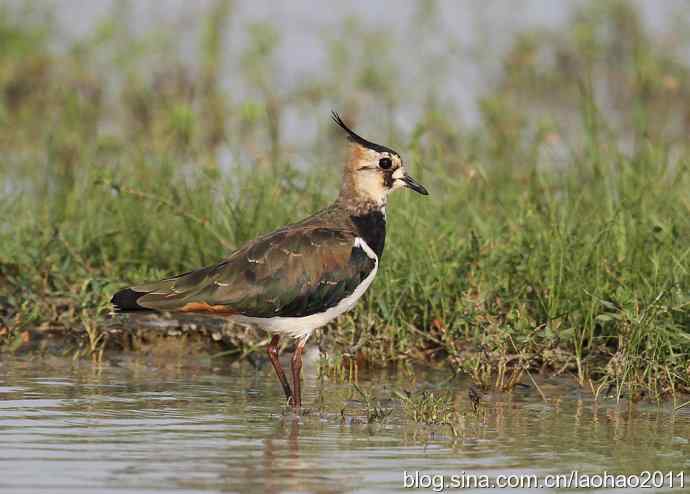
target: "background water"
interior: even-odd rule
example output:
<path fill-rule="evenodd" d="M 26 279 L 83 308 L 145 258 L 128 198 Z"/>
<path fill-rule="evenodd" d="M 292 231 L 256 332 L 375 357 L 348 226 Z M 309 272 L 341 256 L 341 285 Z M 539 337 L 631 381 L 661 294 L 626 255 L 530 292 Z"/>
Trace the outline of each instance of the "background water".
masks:
<path fill-rule="evenodd" d="M 521 388 L 513 393 L 487 396 L 475 415 L 467 397 L 467 383 L 433 371 L 416 371 L 417 389 L 451 390 L 463 418 L 459 437 L 453 438 L 447 428 L 419 425 L 406 418 L 391 392 L 410 388 L 410 377 L 400 373 L 360 374 L 360 386 L 380 397 L 382 405 L 394 410 L 382 423 L 369 424 L 352 385 L 317 378 L 315 362 L 306 366 L 305 403 L 312 412 L 298 419 L 282 410 L 283 398 L 269 364 L 257 370 L 247 363 L 212 365 L 210 359 L 121 357 L 110 359 L 101 367 L 49 357 L 3 359 L 0 368 L 0 489 L 4 492 L 144 492 L 150 490 L 173 492 L 375 492 L 403 490 L 403 471 L 451 475 L 465 471 L 494 477 L 500 474 L 580 472 L 637 474 L 645 470 L 687 472 L 690 466 L 690 414 L 673 414 L 670 406 L 619 404 L 608 398 L 596 404 L 570 384 L 555 380 L 541 384 L 549 403 L 544 403 L 534 388 Z"/>
<path fill-rule="evenodd" d="M 298 0 L 282 3 L 265 0 L 231 2 L 229 27 L 223 35 L 222 75 L 224 90 L 238 100 L 253 98 L 257 89 L 241 77 L 243 52 L 251 41 L 252 25 L 269 25 L 280 38 L 274 58 L 276 87 L 271 88 L 277 96 L 290 94 L 308 81 L 328 78 L 324 71 L 332 71 L 330 40 L 346 34 L 342 27 L 349 20 L 369 31 L 380 31 L 381 44 L 379 52 L 368 52 L 362 55 L 374 61 L 381 55 L 383 65 L 395 64 L 394 77 L 406 100 L 399 103 L 398 124 L 409 132 L 411 122 L 418 118 L 421 104 L 431 86 L 440 101 L 448 101 L 459 110 L 458 119 L 472 126 L 479 118 L 478 101 L 500 76 L 506 51 L 512 46 L 516 33 L 565 27 L 577 10 L 591 3 L 584 0 L 516 0 L 406 1 L 402 2 L 355 0 L 325 4 L 314 0 Z M 59 29 L 59 37 L 67 47 L 76 40 L 94 43 L 100 30 L 104 32 L 114 16 L 125 15 L 131 36 L 150 40 L 156 37 L 169 38 L 176 56 L 187 64 L 201 64 L 199 56 L 206 17 L 216 4 L 214 0 L 187 2 L 183 0 L 144 1 L 130 2 L 114 0 L 54 0 L 40 3 L 43 8 L 51 6 Z M 644 25 L 658 41 L 665 42 L 677 36 L 680 27 L 690 25 L 690 2 L 686 0 L 668 0 L 661 2 L 629 0 L 641 14 Z M 287 136 L 291 142 L 311 139 L 314 129 L 314 119 L 293 112 L 286 119 Z M 25 5 L 21 0 L 3 0 L 10 5 Z M 418 26 L 424 18 L 431 26 Z M 417 26 L 423 34 L 413 32 Z M 343 102 L 333 101 L 339 108 Z M 352 39 L 355 46 L 361 39 Z"/>

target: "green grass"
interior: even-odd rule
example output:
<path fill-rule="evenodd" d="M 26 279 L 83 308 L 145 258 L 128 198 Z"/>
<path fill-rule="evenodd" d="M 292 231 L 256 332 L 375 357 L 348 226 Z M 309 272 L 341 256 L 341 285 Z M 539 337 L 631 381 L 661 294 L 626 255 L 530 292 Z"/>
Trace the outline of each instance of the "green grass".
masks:
<path fill-rule="evenodd" d="M 475 129 L 460 129 L 453 108 L 429 98 L 419 102 L 421 115 L 412 133 L 402 133 L 389 121 L 375 120 L 385 126 L 357 125 L 371 139 L 386 138 L 409 162 L 414 176 L 432 191 L 428 199 L 403 192 L 395 193 L 388 208 L 390 228 L 380 274 L 358 309 L 322 331 L 322 338 L 337 351 L 352 353 L 360 362 L 435 361 L 473 375 L 478 384 L 508 389 L 527 374 L 540 371 L 573 374 L 586 388 L 612 384 L 622 397 L 660 397 L 690 390 L 690 151 L 679 102 L 690 92 L 689 68 L 674 62 L 648 36 L 628 5 L 614 1 L 609 8 L 587 7 L 565 33 L 533 33 L 519 37 L 506 58 L 503 73 L 480 102 L 481 119 Z M 61 54 L 51 49 L 51 31 L 39 13 L 0 11 L 0 317 L 0 341 L 4 351 L 21 351 L 24 331 L 86 329 L 87 353 L 99 352 L 107 341 L 98 335 L 112 293 L 119 287 L 212 263 L 257 234 L 301 218 L 330 202 L 337 192 L 342 137 L 330 127 L 326 108 L 350 102 L 355 94 L 334 86 L 328 78 L 316 79 L 286 96 L 270 92 L 277 83 L 270 69 L 280 37 L 271 26 L 252 25 L 249 46 L 242 58 L 243 76 L 260 90 L 253 98 L 235 102 L 218 86 L 220 34 L 233 10 L 219 2 L 203 31 L 203 77 L 181 63 L 175 70 L 150 55 L 169 42 L 155 38 L 124 42 L 117 14 L 90 39 Z M 352 48 L 331 42 L 333 73 L 362 73 L 352 84 L 362 97 L 381 102 L 388 115 L 394 115 L 403 90 L 394 86 L 395 62 L 361 67 L 349 56 L 377 40 L 351 19 L 344 29 L 362 34 Z M 319 122 L 307 152 L 295 152 L 281 130 L 280 115 L 300 108 Z M 601 85 L 620 86 L 625 111 L 606 115 L 601 109 Z M 614 25 L 623 17 L 633 29 L 609 40 L 592 26 Z M 533 61 L 545 49 L 571 61 L 570 70 Z M 228 152 L 235 158 L 231 173 L 219 164 Z M 116 72 L 120 85 L 107 84 Z"/>

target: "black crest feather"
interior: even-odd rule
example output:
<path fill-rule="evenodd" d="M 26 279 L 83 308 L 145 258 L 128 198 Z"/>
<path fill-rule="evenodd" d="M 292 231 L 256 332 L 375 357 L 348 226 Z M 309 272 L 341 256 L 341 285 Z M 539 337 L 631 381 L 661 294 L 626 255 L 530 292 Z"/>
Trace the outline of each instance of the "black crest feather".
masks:
<path fill-rule="evenodd" d="M 346 125 L 339 115 L 336 111 L 331 111 L 331 119 L 348 134 L 348 138 L 350 141 L 377 152 L 387 152 L 399 156 L 397 152 L 385 146 L 374 143 L 365 139 L 356 133 Z"/>

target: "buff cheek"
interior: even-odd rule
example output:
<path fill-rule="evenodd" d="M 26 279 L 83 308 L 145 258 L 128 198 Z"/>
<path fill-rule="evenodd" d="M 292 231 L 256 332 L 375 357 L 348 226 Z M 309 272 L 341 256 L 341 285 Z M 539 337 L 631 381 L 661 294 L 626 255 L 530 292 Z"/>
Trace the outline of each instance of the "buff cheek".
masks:
<path fill-rule="evenodd" d="M 393 190 L 400 188 L 404 186 L 403 182 L 401 181 L 405 174 L 404 168 L 401 166 L 393 171 L 389 176 L 391 183 L 387 187 Z"/>

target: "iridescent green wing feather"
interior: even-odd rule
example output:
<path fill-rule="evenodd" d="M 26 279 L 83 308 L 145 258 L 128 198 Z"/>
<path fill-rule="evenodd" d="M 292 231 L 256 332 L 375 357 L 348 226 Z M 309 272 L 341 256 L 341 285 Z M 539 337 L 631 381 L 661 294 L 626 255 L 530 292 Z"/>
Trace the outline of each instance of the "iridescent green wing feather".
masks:
<path fill-rule="evenodd" d="M 190 310 L 212 307 L 214 312 L 235 313 L 253 317 L 272 317 L 276 316 L 301 317 L 324 311 L 352 293 L 374 268 L 376 263 L 361 247 L 355 245 L 355 236 L 351 231 L 311 225 L 300 225 L 277 231 L 250 244 L 235 253 L 227 260 L 219 264 L 155 283 L 134 287 L 135 292 L 143 292 L 136 302 L 143 308 L 165 311 Z"/>

